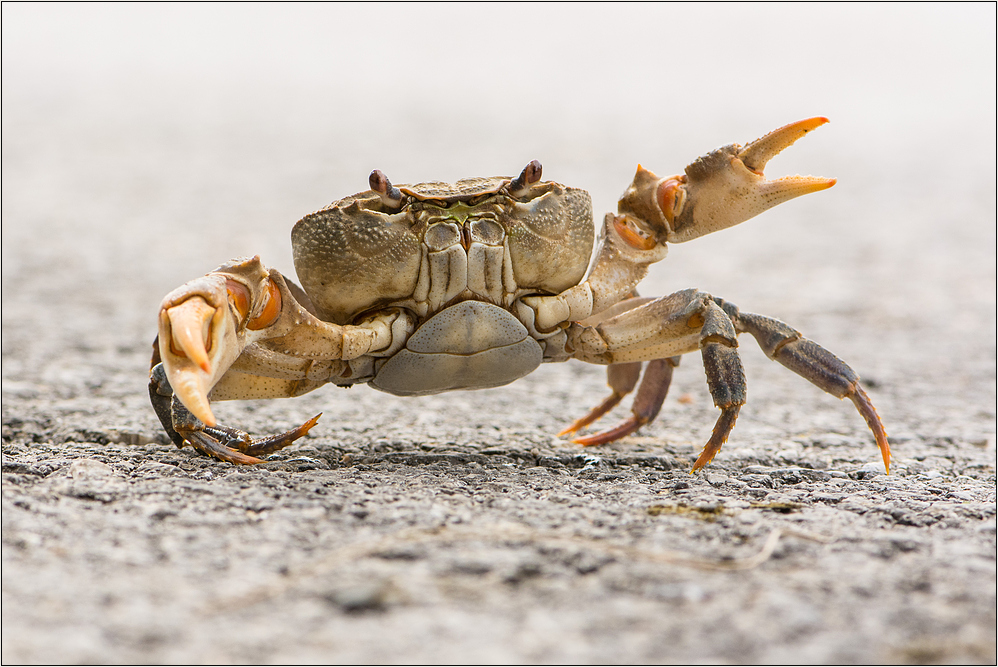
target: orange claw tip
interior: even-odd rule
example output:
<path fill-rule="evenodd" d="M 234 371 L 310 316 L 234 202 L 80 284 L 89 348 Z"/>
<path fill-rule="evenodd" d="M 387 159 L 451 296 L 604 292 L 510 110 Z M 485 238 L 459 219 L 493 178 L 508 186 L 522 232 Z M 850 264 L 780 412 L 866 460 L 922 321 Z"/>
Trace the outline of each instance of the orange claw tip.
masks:
<path fill-rule="evenodd" d="M 885 468 L 885 472 L 889 475 L 891 454 L 887 435 L 876 409 L 861 385 L 857 381 L 854 385 L 854 392 L 849 396 L 866 422 L 874 436 L 881 453 Z"/>
<path fill-rule="evenodd" d="M 780 132 L 792 133 L 797 131 L 804 132 L 808 132 L 830 122 L 827 117 L 820 116 L 813 117 L 790 123 L 769 134 L 774 134 Z"/>
<path fill-rule="evenodd" d="M 771 159 L 793 144 L 807 133 L 828 122 L 826 117 L 815 117 L 791 123 L 777 129 L 743 147 L 739 153 L 739 157 L 748 169 L 760 174 Z"/>
<path fill-rule="evenodd" d="M 809 126 L 815 128 L 830 122 L 828 118 L 823 116 L 819 116 L 803 120 L 797 122 L 802 126 Z"/>

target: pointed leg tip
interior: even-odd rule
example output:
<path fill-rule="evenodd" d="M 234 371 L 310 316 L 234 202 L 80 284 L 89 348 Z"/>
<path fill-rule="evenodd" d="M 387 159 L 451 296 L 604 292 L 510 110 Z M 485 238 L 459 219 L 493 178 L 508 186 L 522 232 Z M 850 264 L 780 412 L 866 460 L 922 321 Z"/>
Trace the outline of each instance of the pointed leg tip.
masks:
<path fill-rule="evenodd" d="M 319 419 L 322 415 L 322 413 L 319 413 L 304 423 L 301 427 L 301 435 L 305 435 L 310 429 L 316 425 Z"/>
<path fill-rule="evenodd" d="M 885 469 L 886 474 L 890 475 L 891 457 L 891 453 L 889 448 L 881 448 L 882 459 L 884 463 Z"/>
<path fill-rule="evenodd" d="M 215 413 L 211 412 L 211 407 L 208 401 L 204 401 L 201 405 L 197 405 L 198 410 L 191 410 L 192 414 L 199 419 L 204 422 L 205 426 L 209 426 L 212 428 L 218 427 L 218 421 L 215 417 Z"/>
<path fill-rule="evenodd" d="M 709 457 L 705 457 L 705 451 L 698 458 L 695 462 L 690 472 L 691 475 L 694 474 L 708 465 L 713 459 L 717 452 L 712 453 Z"/>

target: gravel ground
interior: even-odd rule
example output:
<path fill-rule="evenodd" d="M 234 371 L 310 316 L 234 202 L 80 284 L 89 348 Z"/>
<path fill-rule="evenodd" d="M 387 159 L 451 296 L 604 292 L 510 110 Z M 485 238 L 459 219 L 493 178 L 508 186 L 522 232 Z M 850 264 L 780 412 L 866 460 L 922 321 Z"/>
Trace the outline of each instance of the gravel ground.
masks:
<path fill-rule="evenodd" d="M 444 663 L 545 662 L 994 663 L 996 659 L 995 5 L 929 6 L 571 7 L 91 6 L 3 5 L 3 663 L 285 662 Z M 591 190 L 597 211 L 610 210 L 638 162 L 666 174 L 719 144 L 750 140 L 786 122 L 818 114 L 833 120 L 770 164 L 768 174 L 812 173 L 839 177 L 836 188 L 783 206 L 737 228 L 673 248 L 640 289 L 649 296 L 695 286 L 790 323 L 844 358 L 863 376 L 891 436 L 894 464 L 886 476 L 871 436 L 855 411 L 767 360 L 749 339 L 742 344 L 750 397 L 730 441 L 711 465 L 693 476 L 688 472 L 716 417 L 697 357 L 685 357 L 658 422 L 611 446 L 583 451 L 553 434 L 605 395 L 603 369 L 573 363 L 547 366 L 509 387 L 412 399 L 393 398 L 365 387 L 321 390 L 294 400 L 218 404 L 219 419 L 259 434 L 284 430 L 321 411 L 325 416 L 305 440 L 251 469 L 220 463 L 168 444 L 148 403 L 144 385 L 161 295 L 231 257 L 260 253 L 266 263 L 292 275 L 288 236 L 295 219 L 363 187 L 373 167 L 399 182 L 513 172 L 537 157 L 550 178 Z"/>

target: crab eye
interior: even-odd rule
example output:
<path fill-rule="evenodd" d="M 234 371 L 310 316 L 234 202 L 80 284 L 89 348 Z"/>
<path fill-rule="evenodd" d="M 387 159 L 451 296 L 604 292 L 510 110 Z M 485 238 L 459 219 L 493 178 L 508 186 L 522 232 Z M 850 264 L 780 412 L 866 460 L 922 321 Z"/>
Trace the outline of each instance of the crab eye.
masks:
<path fill-rule="evenodd" d="M 526 193 L 531 185 L 540 181 L 542 174 L 542 166 L 538 160 L 532 160 L 523 170 L 519 176 L 511 181 L 508 187 L 510 194 L 516 197 Z"/>
<path fill-rule="evenodd" d="M 403 197 L 401 191 L 397 188 L 393 186 L 388 178 L 382 171 L 376 169 L 370 173 L 369 182 L 371 189 L 379 195 L 383 204 L 387 207 L 392 209 L 396 209 L 400 207 Z"/>
<path fill-rule="evenodd" d="M 687 195 L 685 187 L 686 176 L 676 176 L 664 180 L 660 183 L 657 193 L 657 203 L 670 225 L 674 224 L 676 218 L 681 214 L 685 204 Z"/>

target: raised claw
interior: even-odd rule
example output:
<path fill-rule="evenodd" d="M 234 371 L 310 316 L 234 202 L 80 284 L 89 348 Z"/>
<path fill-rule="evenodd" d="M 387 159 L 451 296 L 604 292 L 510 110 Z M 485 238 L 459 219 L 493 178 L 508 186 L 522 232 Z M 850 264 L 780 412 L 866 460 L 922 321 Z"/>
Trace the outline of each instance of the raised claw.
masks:
<path fill-rule="evenodd" d="M 777 205 L 797 197 L 829 188 L 836 183 L 836 179 L 807 176 L 791 176 L 767 181 L 762 172 L 768 161 L 812 130 L 828 122 L 827 118 L 815 117 L 788 124 L 744 146 L 736 144 L 725 146 L 699 158 L 685 168 L 685 174 L 662 178 L 639 166 L 633 182 L 619 202 L 620 214 L 629 214 L 653 225 L 656 229 L 643 231 L 653 234 L 658 242 L 684 242 L 743 222 Z"/>

